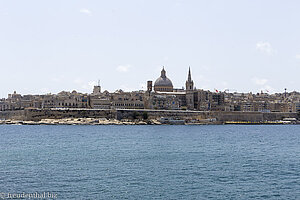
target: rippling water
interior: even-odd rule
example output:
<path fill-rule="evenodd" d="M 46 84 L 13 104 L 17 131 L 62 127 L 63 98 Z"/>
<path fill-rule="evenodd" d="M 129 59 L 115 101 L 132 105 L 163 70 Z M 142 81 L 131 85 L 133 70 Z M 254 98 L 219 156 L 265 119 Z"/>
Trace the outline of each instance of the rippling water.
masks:
<path fill-rule="evenodd" d="M 0 130 L 0 193 L 18 193 L 49 192 L 57 194 L 58 199 L 300 199 L 300 126 L 152 126 L 13 126 L 1 125 Z"/>

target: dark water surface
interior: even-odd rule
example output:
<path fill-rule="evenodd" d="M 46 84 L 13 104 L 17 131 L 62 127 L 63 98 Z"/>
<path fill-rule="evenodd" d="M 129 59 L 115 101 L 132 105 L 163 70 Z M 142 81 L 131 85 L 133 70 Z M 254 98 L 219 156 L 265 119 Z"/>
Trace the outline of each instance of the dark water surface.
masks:
<path fill-rule="evenodd" d="M 300 199 L 300 126 L 165 126 L 15 126 L 1 125 L 0 130 L 0 193 L 18 193 L 49 192 L 57 194 L 58 199 Z"/>

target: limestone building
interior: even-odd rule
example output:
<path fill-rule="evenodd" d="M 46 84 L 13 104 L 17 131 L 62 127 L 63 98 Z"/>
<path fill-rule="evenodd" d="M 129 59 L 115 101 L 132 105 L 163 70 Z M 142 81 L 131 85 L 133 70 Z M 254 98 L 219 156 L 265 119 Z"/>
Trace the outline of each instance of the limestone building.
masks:
<path fill-rule="evenodd" d="M 188 69 L 187 79 L 185 83 L 185 87 L 179 88 L 174 88 L 171 80 L 166 75 L 165 69 L 163 67 L 160 77 L 153 83 L 150 79 L 147 83 L 147 91 L 136 91 L 126 92 L 119 90 L 110 93 L 106 89 L 102 93 L 100 83 L 96 86 L 91 94 L 83 94 L 75 91 L 71 92 L 63 91 L 57 94 L 33 95 L 23 95 L 15 93 L 9 94 L 7 98 L 0 99 L 0 111 L 13 110 L 23 110 L 29 108 L 47 109 L 52 108 L 66 109 L 79 108 L 108 109 L 147 109 L 170 110 L 189 110 L 212 111 L 233 111 L 256 112 L 300 112 L 300 92 L 267 94 L 262 92 L 257 94 L 247 93 L 235 93 L 223 92 L 212 92 L 208 90 L 196 89 L 192 79 L 191 68 Z"/>
<path fill-rule="evenodd" d="M 165 68 L 164 70 L 164 66 L 161 72 L 161 76 L 158 78 L 157 79 L 154 84 L 154 90 L 155 92 L 159 91 L 164 92 L 173 92 L 173 85 L 170 79 L 168 77 L 167 79 Z"/>

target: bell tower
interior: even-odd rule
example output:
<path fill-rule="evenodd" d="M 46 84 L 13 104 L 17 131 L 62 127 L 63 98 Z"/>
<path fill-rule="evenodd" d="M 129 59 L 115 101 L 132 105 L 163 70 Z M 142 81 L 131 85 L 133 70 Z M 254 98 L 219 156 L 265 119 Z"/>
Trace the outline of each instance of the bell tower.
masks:
<path fill-rule="evenodd" d="M 187 108 L 191 110 L 193 110 L 195 108 L 194 103 L 194 85 L 193 81 L 191 77 L 191 71 L 189 66 L 188 77 L 188 78 L 186 82 L 186 100 Z"/>
<path fill-rule="evenodd" d="M 189 90 L 193 90 L 194 88 L 194 84 L 191 78 L 191 73 L 190 68 L 189 66 L 188 77 L 188 78 L 186 82 L 186 90 L 188 91 Z"/>
<path fill-rule="evenodd" d="M 91 94 L 96 95 L 100 95 L 101 93 L 100 79 L 99 81 L 98 79 L 98 85 L 94 86 L 93 93 Z"/>

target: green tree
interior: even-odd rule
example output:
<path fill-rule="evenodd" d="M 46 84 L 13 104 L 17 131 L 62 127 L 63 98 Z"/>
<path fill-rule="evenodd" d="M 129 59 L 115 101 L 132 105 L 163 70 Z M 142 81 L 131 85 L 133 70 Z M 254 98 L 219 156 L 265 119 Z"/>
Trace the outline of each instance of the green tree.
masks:
<path fill-rule="evenodd" d="M 137 119 L 139 114 L 135 111 L 132 113 L 132 117 L 133 119 Z"/>
<path fill-rule="evenodd" d="M 144 120 L 148 119 L 148 114 L 145 110 L 142 115 Z"/>

